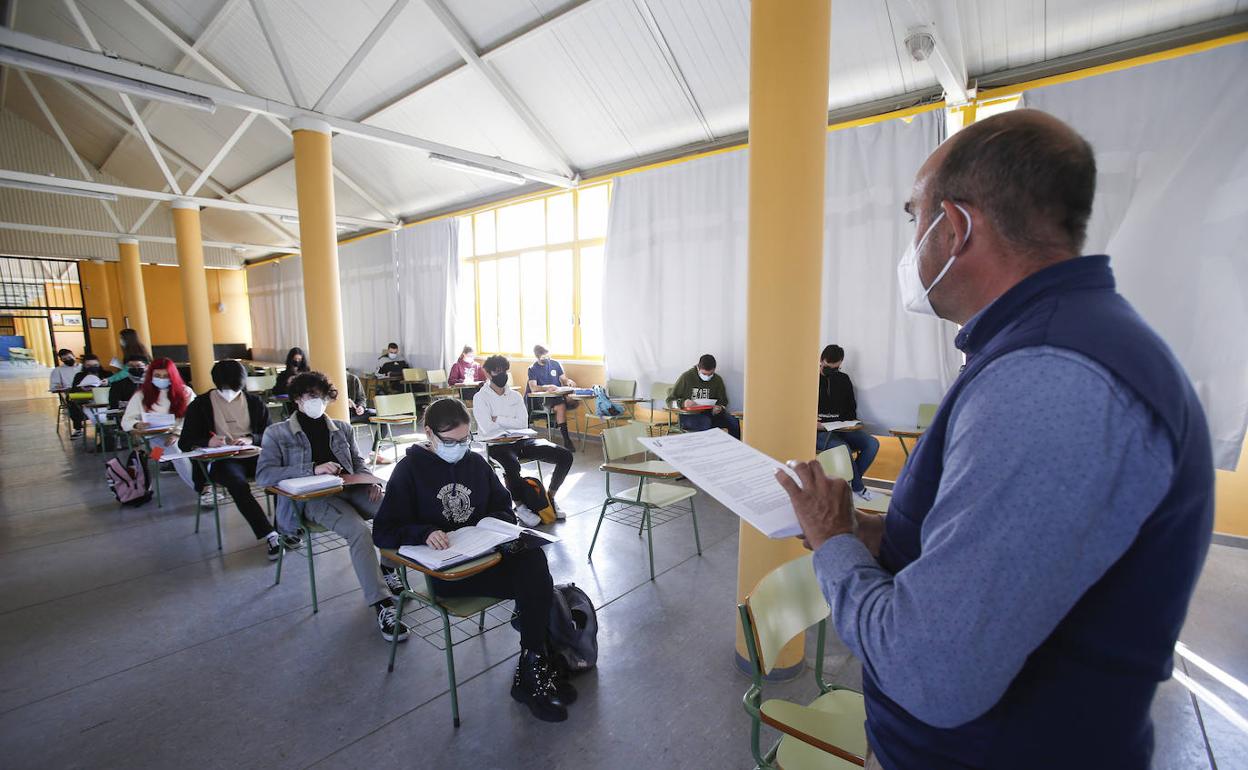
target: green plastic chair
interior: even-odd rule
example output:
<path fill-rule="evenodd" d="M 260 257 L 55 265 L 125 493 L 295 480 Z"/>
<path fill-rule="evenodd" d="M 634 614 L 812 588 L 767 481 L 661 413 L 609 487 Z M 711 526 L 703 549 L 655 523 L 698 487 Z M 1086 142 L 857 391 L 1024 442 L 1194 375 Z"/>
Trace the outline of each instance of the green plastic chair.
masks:
<path fill-rule="evenodd" d="M 376 415 L 369 420 L 375 427 L 373 446 L 373 455 L 374 463 L 383 443 L 388 444 L 395 448 L 397 463 L 399 444 L 418 442 L 422 437 L 416 432 L 395 437 L 392 428 L 405 425 L 415 429 L 418 423 L 416 397 L 411 393 L 400 393 L 389 395 L 377 395 L 374 400 Z"/>
<path fill-rule="evenodd" d="M 916 427 L 924 430 L 930 426 L 938 408 L 937 404 L 924 403 L 919 405 L 916 424 Z"/>
<path fill-rule="evenodd" d="M 833 687 L 823 680 L 823 658 L 829 609 L 813 570 L 813 555 L 808 554 L 776 568 L 763 578 L 738 608 L 751 667 L 752 684 L 743 698 L 744 709 L 751 718 L 751 749 L 757 768 L 784 768 L 788 770 L 855 768 L 864 766 L 867 743 L 864 727 L 865 711 L 862 694 L 848 689 Z M 807 706 L 777 699 L 762 701 L 763 678 L 772 670 L 784 645 L 816 624 L 818 631 L 814 675 L 820 695 Z M 760 745 L 760 733 L 763 723 L 783 733 L 781 739 L 764 753 Z"/>
<path fill-rule="evenodd" d="M 853 470 L 851 457 L 848 448 L 842 444 L 819 453 L 816 457 L 825 472 L 828 476 L 842 479 L 846 481 L 851 481 L 853 477 Z"/>
<path fill-rule="evenodd" d="M 302 548 L 306 554 L 312 603 L 314 615 L 319 612 L 319 607 L 315 571 L 314 556 L 319 545 L 321 553 L 342 548 L 348 545 L 346 540 L 334 534 L 326 528 L 304 517 L 305 503 L 302 501 L 294 501 L 299 513 L 300 533 L 303 537 Z M 277 494 L 266 487 L 266 510 L 271 520 L 275 525 L 274 512 L 275 508 L 274 504 Z M 274 586 L 280 585 L 285 549 L 284 545 L 279 551 L 276 566 Z M 321 540 L 317 540 L 316 535 L 321 535 Z"/>
<path fill-rule="evenodd" d="M 602 433 L 605 464 L 600 469 L 604 471 L 606 495 L 589 549 L 588 560 L 592 563 L 592 553 L 604 519 L 638 527 L 638 536 L 646 532 L 649 558 L 650 579 L 654 581 L 653 530 L 657 516 L 659 525 L 668 523 L 687 512 L 691 515 L 697 555 L 702 555 L 693 498 L 698 494 L 695 488 L 654 480 L 656 473 L 675 474 L 675 470 L 665 463 L 649 460 L 647 452 L 638 439 L 648 435 L 648 427 L 643 423 L 634 422 L 620 427 L 607 429 Z M 611 491 L 611 473 L 637 477 L 637 486 L 616 492 Z M 643 510 L 640 518 L 625 516 L 613 511 L 608 514 L 608 508 L 616 504 Z M 644 459 L 640 462 L 622 462 L 626 458 L 641 455 Z M 687 501 L 687 509 L 676 506 Z"/>
<path fill-rule="evenodd" d="M 595 413 L 594 403 L 592 399 L 585 402 L 581 411 L 584 412 L 584 427 L 581 437 L 581 445 L 583 449 L 585 441 L 589 436 L 593 427 L 588 420 L 591 416 L 596 419 L 599 432 L 635 420 L 635 404 L 631 401 L 623 403 L 624 413 L 618 416 L 602 416 Z M 635 380 L 613 379 L 608 379 L 606 386 L 606 391 L 609 398 L 616 399 L 634 399 L 636 395 L 637 384 Z"/>
<path fill-rule="evenodd" d="M 412 632 L 420 634 L 424 640 L 436 646 L 441 642 L 446 658 L 453 723 L 454 728 L 460 727 L 457 685 L 453 647 L 510 622 L 515 616 L 514 610 L 505 617 L 496 617 L 491 613 L 491 627 L 486 627 L 487 612 L 504 601 L 493 597 L 437 597 L 434 588 L 433 577 L 445 580 L 462 579 L 494 566 L 499 560 L 496 553 L 438 572 L 399 563 L 399 573 L 405 588 L 397 598 L 396 623 L 402 623 L 407 603 L 415 602 L 434 611 L 441 621 L 437 628 L 426 628 L 435 624 L 422 623 L 412 627 Z M 408 569 L 424 573 L 424 590 L 414 589 L 409 581 Z M 390 645 L 388 672 L 394 671 L 398 640 L 396 635 Z M 475 617 L 476 633 L 468 634 L 460 620 Z M 452 632 L 452 628 L 466 636 L 456 641 Z"/>
<path fill-rule="evenodd" d="M 890 434 L 897 438 L 905 455 L 908 459 L 910 452 L 909 448 L 905 439 L 912 439 L 916 441 L 930 425 L 938 408 L 937 404 L 924 403 L 918 406 L 915 429 L 895 428 L 890 429 Z"/>
<path fill-rule="evenodd" d="M 665 408 L 675 383 L 659 382 L 653 382 L 648 397 L 648 404 L 649 418 L 646 422 L 649 429 L 650 435 L 655 435 L 656 429 L 670 433 L 672 429 L 672 413 Z"/>

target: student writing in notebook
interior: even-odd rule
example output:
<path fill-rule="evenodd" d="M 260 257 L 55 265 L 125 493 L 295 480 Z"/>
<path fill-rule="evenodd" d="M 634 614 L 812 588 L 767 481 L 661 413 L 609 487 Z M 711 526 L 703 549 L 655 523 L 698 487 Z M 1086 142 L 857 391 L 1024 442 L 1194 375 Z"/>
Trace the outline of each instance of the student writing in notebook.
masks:
<path fill-rule="evenodd" d="M 673 386 L 670 405 L 678 408 L 689 409 L 700 406 L 696 400 L 714 400 L 709 411 L 691 414 L 681 414 L 679 419 L 682 430 L 689 432 L 705 431 L 714 428 L 727 430 L 733 438 L 740 439 L 741 435 L 740 424 L 737 418 L 728 411 L 729 398 L 724 380 L 716 371 L 717 361 L 712 354 L 702 354 L 695 366 L 681 374 Z"/>
<path fill-rule="evenodd" d="M 291 417 L 270 427 L 264 432 L 261 451 L 256 470 L 256 482 L 263 487 L 276 486 L 281 480 L 316 475 L 350 475 L 367 471 L 348 423 L 331 419 L 325 413 L 328 404 L 336 399 L 339 393 L 321 372 L 302 372 L 288 382 L 288 393 L 295 412 Z M 380 565 L 367 522 L 375 516 L 383 496 L 381 483 L 348 485 L 337 495 L 315 498 L 298 503 L 286 497 L 277 497 L 277 527 L 290 545 L 299 540 L 299 506 L 306 519 L 336 533 L 348 542 L 352 565 L 366 602 L 374 611 L 383 639 L 405 641 L 410 629 L 396 621 L 396 611 L 391 595 L 397 595 L 404 586 L 394 567 Z"/>
<path fill-rule="evenodd" d="M 396 550 L 404 545 L 425 545 L 438 550 L 449 547 L 448 533 L 491 516 L 513 524 L 512 499 L 484 457 L 469 450 L 471 438 L 469 413 L 459 399 L 442 399 L 431 404 L 425 412 L 425 432 L 430 446 L 413 446 L 395 468 L 374 523 L 373 538 L 377 547 Z M 557 674 L 549 659 L 547 631 L 553 598 L 553 582 L 545 555 L 540 548 L 505 553 L 500 563 L 476 575 L 456 581 L 433 580 L 434 591 L 439 597 L 480 596 L 514 600 L 519 613 L 521 652 L 511 691 L 512 697 L 528 705 L 534 715 L 545 721 L 559 722 L 567 719 L 567 706 L 577 697 L 573 686 Z"/>
<path fill-rule="evenodd" d="M 121 423 L 122 429 L 128 432 L 145 425 L 153 415 L 174 415 L 174 431 L 168 435 L 152 437 L 151 442 L 154 446 L 174 447 L 186 412 L 195 397 L 193 390 L 184 383 L 176 366 L 169 358 L 158 358 L 150 368 L 140 369 L 143 373 L 139 383 L 126 404 Z M 179 476 L 188 486 L 195 488 L 191 460 L 184 458 L 172 461 Z M 206 507 L 211 507 L 210 499 Z M 112 387 L 117 388 L 120 382 Z"/>
<path fill-rule="evenodd" d="M 452 365 L 448 377 L 448 385 L 458 385 L 468 382 L 481 382 L 485 376 L 482 366 L 476 362 L 473 346 L 465 345 L 461 352 L 460 358 Z"/>
<path fill-rule="evenodd" d="M 264 402 L 256 396 L 244 391 L 246 372 L 240 361 L 228 359 L 216 362 L 210 373 L 215 388 L 197 397 L 188 408 L 178 446 L 184 451 L 205 447 L 215 448 L 230 445 L 245 447 L 259 444 L 269 423 L 269 414 Z M 256 538 L 265 542 L 269 560 L 276 560 L 281 546 L 278 535 L 251 491 L 248 479 L 255 474 L 257 457 L 223 458 L 209 463 L 208 475 L 216 483 L 225 487 L 250 526 Z M 211 506 L 211 489 L 201 475 L 201 465 L 195 465 L 195 482 L 202 495 L 207 492 Z"/>
<path fill-rule="evenodd" d="M 821 353 L 818 398 L 818 422 L 858 420 L 853 383 L 847 374 L 840 369 L 844 360 L 844 350 L 838 345 L 827 345 Z M 879 448 L 879 441 L 866 430 L 840 431 L 827 431 L 819 430 L 816 435 L 816 451 L 823 451 L 842 444 L 850 451 L 854 475 L 851 484 L 854 493 L 860 500 L 869 501 L 874 495 L 865 487 L 863 476 L 874 460 Z"/>

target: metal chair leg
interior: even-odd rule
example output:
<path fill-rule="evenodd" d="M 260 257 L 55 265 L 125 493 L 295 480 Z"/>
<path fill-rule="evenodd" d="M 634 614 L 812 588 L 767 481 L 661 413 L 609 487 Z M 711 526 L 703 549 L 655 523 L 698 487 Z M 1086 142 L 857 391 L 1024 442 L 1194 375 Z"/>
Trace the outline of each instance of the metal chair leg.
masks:
<path fill-rule="evenodd" d="M 604 501 L 591 543 L 588 554 L 587 561 L 592 562 L 592 553 L 594 549 L 608 505 L 612 502 L 610 498 Z"/>
<path fill-rule="evenodd" d="M 457 688 L 453 648 L 451 638 L 449 616 L 440 606 L 438 608 L 443 620 L 443 632 L 447 662 L 449 684 L 453 719 L 453 726 L 457 729 L 460 725 L 460 719 L 458 705 Z"/>
<path fill-rule="evenodd" d="M 698 556 L 702 556 L 699 533 L 694 506 L 693 498 L 690 498 L 689 502 L 695 540 L 695 544 Z"/>
<path fill-rule="evenodd" d="M 652 582 L 655 578 L 653 547 L 653 542 L 652 527 L 650 515 L 650 508 L 648 505 L 644 510 L 643 516 L 647 534 L 647 539 L 649 555 L 650 577 Z"/>
<path fill-rule="evenodd" d="M 479 615 L 478 626 L 479 632 L 484 632 L 485 612 L 483 609 Z"/>
<path fill-rule="evenodd" d="M 307 555 L 310 585 L 314 615 L 319 611 L 315 574 L 312 541 L 313 532 L 309 529 L 305 531 L 306 536 L 304 545 Z"/>
<path fill-rule="evenodd" d="M 398 635 L 396 632 L 391 641 L 388 668 L 388 672 L 393 672 L 394 668 L 398 642 Z M 400 593 L 397 604 L 396 617 L 396 631 L 401 623 L 402 619 L 405 602 L 405 593 Z"/>
<path fill-rule="evenodd" d="M 223 550 L 220 522 L 219 505 L 217 489 L 214 481 L 211 488 L 212 490 L 214 509 L 214 519 L 216 531 L 218 550 Z"/>

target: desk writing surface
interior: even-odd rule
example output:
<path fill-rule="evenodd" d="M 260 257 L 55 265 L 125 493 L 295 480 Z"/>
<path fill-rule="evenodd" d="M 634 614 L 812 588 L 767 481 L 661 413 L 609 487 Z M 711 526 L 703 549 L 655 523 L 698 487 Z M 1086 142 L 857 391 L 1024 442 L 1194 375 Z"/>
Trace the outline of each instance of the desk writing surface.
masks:
<path fill-rule="evenodd" d="M 635 462 L 610 462 L 600 465 L 600 471 L 653 478 L 674 479 L 682 478 L 682 474 L 665 461 L 659 460 L 648 460 Z"/>
<path fill-rule="evenodd" d="M 481 572 L 492 567 L 502 561 L 502 555 L 496 552 L 450 567 L 442 571 L 433 570 L 412 559 L 400 555 L 396 549 L 379 549 L 382 556 L 390 561 L 433 577 L 446 580 L 458 580 Z"/>
<path fill-rule="evenodd" d="M 310 500 L 325 497 L 333 496 L 343 491 L 344 487 L 332 487 L 312 492 L 297 494 L 290 493 L 276 486 L 270 486 L 265 488 L 266 493 L 276 496 L 285 497 L 293 500 L 300 501 Z"/>

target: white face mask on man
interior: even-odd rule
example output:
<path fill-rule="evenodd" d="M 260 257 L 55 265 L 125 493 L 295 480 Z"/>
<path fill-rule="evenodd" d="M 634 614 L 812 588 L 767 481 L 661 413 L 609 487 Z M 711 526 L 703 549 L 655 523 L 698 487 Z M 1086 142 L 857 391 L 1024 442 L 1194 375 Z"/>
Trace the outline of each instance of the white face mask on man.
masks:
<path fill-rule="evenodd" d="M 218 388 L 217 391 L 220 396 L 227 402 L 231 402 L 237 398 L 240 394 L 239 390 L 224 389 Z"/>
<path fill-rule="evenodd" d="M 956 254 L 951 254 L 944 266 L 930 285 L 925 287 L 922 281 L 919 264 L 919 256 L 925 243 L 945 214 L 943 208 L 918 241 L 910 244 L 897 266 L 897 272 L 903 308 L 909 313 L 939 317 L 929 301 L 929 294 L 940 282 L 948 272 L 956 258 Z M 968 212 L 960 205 L 955 203 L 955 207 L 963 214 L 967 222 L 967 232 L 958 248 L 964 247 L 971 234 L 972 220 Z"/>
<path fill-rule="evenodd" d="M 298 407 L 301 412 L 312 420 L 320 419 L 325 414 L 326 408 L 326 403 L 325 399 L 317 397 L 308 397 L 298 403 Z"/>

